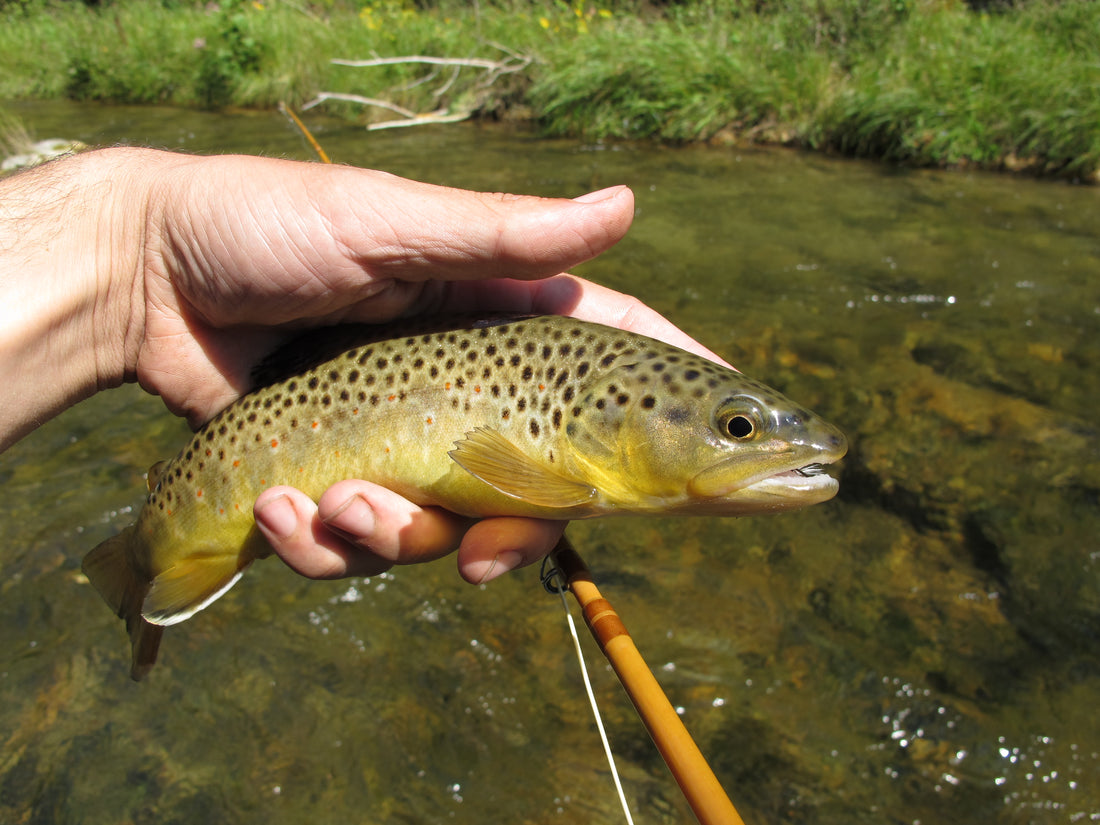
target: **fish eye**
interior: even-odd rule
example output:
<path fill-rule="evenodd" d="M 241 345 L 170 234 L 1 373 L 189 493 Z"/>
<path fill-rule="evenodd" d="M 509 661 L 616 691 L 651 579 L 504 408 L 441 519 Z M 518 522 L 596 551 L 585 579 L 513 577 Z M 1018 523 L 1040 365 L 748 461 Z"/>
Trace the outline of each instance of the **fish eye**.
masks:
<path fill-rule="evenodd" d="M 718 433 L 737 442 L 744 442 L 758 437 L 768 430 L 767 420 L 760 400 L 747 395 L 726 398 L 719 406 L 715 416 L 714 425 Z"/>
<path fill-rule="evenodd" d="M 752 436 L 756 429 L 754 423 L 748 416 L 742 415 L 733 415 L 726 420 L 724 428 L 731 437 L 738 440 L 743 440 Z"/>

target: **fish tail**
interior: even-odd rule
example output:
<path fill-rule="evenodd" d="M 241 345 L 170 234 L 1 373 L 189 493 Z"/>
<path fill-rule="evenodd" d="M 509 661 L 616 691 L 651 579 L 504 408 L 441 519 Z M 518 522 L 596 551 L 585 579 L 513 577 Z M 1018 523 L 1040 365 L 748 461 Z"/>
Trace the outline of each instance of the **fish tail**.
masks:
<path fill-rule="evenodd" d="M 130 544 L 134 540 L 135 528 L 131 526 L 119 534 L 103 542 L 87 554 L 81 568 L 95 588 L 116 614 L 125 621 L 132 645 L 132 658 L 131 677 L 139 682 L 155 664 L 163 629 L 142 618 L 142 606 L 151 583 L 136 572 L 130 561 Z"/>

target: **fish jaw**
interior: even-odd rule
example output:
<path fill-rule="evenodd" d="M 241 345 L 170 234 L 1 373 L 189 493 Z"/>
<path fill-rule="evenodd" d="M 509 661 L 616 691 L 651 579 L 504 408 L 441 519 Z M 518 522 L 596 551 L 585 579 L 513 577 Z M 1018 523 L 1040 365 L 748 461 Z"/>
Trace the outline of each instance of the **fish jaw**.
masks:
<path fill-rule="evenodd" d="M 847 453 L 847 440 L 840 431 L 824 422 L 817 422 L 819 431 L 807 438 L 787 445 L 763 457 L 758 454 L 752 457 L 759 471 L 746 478 L 744 470 L 747 457 L 735 455 L 704 469 L 688 482 L 687 491 L 692 503 L 681 511 L 720 515 L 744 515 L 792 510 L 829 500 L 835 496 L 839 488 L 839 481 L 825 471 L 824 467 L 842 458 Z"/>

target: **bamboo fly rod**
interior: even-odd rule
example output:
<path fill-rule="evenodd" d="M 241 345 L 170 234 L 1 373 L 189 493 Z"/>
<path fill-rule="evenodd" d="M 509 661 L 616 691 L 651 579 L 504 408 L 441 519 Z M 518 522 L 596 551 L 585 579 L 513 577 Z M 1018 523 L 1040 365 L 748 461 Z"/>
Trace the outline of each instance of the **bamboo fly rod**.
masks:
<path fill-rule="evenodd" d="M 621 619 L 593 582 L 589 570 L 569 540 L 564 535 L 550 555 L 581 607 L 587 624 L 619 678 L 668 767 L 701 825 L 744 825 L 743 821 L 632 640 Z"/>

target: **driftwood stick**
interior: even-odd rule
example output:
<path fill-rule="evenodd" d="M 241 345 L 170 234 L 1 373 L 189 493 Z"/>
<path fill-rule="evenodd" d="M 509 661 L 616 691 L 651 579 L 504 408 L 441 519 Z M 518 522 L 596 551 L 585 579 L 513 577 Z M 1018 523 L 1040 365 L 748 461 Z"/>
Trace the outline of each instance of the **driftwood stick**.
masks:
<path fill-rule="evenodd" d="M 310 109 L 328 100 L 336 100 L 384 108 L 408 118 L 415 118 L 420 117 L 417 113 L 387 101 L 348 93 L 324 92 L 319 92 L 315 98 L 302 105 L 302 111 Z"/>
<path fill-rule="evenodd" d="M 336 58 L 330 60 L 331 64 L 353 67 L 367 67 L 408 63 L 422 63 L 436 65 L 474 67 L 498 72 L 505 71 L 518 71 L 530 63 L 530 57 L 512 61 L 497 61 L 475 58 L 444 58 L 429 56 L 398 56 L 376 58 L 361 60 L 352 60 Z"/>
<path fill-rule="evenodd" d="M 418 115 L 412 119 L 395 121 L 388 121 L 370 124 L 365 127 L 369 131 L 432 124 L 460 122 L 469 118 L 473 113 L 467 111 L 455 113 L 435 113 L 423 115 Z"/>

